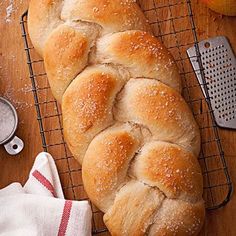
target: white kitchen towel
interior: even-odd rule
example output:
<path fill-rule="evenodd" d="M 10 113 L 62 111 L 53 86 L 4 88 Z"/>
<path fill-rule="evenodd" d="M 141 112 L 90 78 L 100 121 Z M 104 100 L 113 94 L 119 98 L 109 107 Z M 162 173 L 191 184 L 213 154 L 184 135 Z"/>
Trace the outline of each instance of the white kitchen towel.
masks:
<path fill-rule="evenodd" d="M 0 236 L 21 236 L 25 235 L 36 236 L 65 236 L 87 236 L 91 235 L 91 219 L 92 217 L 91 208 L 88 201 L 77 201 L 65 200 L 63 194 L 57 170 L 53 158 L 47 153 L 40 153 L 36 158 L 35 162 L 29 176 L 30 177 L 23 188 L 19 183 L 14 183 L 1 190 L 0 191 Z"/>

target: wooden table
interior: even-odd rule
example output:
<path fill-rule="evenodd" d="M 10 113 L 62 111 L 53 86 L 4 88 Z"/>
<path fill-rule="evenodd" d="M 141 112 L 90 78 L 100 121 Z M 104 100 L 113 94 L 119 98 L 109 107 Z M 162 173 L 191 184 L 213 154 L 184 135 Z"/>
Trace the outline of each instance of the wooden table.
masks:
<path fill-rule="evenodd" d="M 9 99 L 15 106 L 18 112 L 20 122 L 17 135 L 23 139 L 25 143 L 25 147 L 22 153 L 15 157 L 11 157 L 4 151 L 3 147 L 0 147 L 0 189 L 12 182 L 17 181 L 23 184 L 25 182 L 36 155 L 41 150 L 41 144 L 35 110 L 33 103 L 33 97 L 30 89 L 31 87 L 26 62 L 25 53 L 23 49 L 23 44 L 19 22 L 21 14 L 27 9 L 28 1 L 14 0 L 12 6 L 10 1 L 2 0 L 0 3 L 0 95 Z M 218 35 L 225 35 L 229 38 L 236 52 L 236 17 L 227 17 L 216 14 L 208 9 L 198 1 L 194 0 L 194 6 L 197 29 L 199 38 L 202 39 Z M 236 226 L 235 222 L 236 214 L 236 195 L 234 194 L 229 204 L 222 209 L 207 213 L 205 225 L 201 235 L 207 235 L 232 236 L 236 235 Z M 233 183 L 236 183 L 236 132 L 228 130 L 221 129 L 220 133 L 229 169 Z M 13 10 L 10 15 L 6 15 L 7 8 L 10 13 L 11 6 Z"/>

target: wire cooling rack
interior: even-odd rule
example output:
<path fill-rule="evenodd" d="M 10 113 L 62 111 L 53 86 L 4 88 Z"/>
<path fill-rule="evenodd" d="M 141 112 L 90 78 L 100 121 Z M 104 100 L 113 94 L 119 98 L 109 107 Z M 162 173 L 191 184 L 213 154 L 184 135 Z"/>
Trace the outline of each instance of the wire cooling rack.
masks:
<path fill-rule="evenodd" d="M 196 53 L 200 71 L 203 77 L 203 86 L 207 86 L 204 77 L 204 70 L 201 61 L 192 8 L 190 0 L 139 0 L 139 4 L 143 10 L 153 28 L 154 33 L 165 45 L 173 55 L 181 72 L 184 88 L 183 95 L 191 108 L 201 130 L 202 144 L 201 154 L 199 160 L 204 178 L 204 199 L 206 203 L 206 208 L 211 210 L 219 208 L 225 205 L 230 199 L 232 187 L 225 160 L 223 151 L 216 124 L 213 118 L 213 113 L 212 108 L 209 102 L 210 97 L 204 98 L 186 53 L 187 48 L 195 45 Z M 84 190 L 81 175 L 81 168 L 71 155 L 64 139 L 63 132 L 61 112 L 60 107 L 52 96 L 44 68 L 43 61 L 35 51 L 30 41 L 27 30 L 27 12 L 21 17 L 22 36 L 26 53 L 32 87 L 42 143 L 44 151 L 50 152 L 55 159 L 66 198 L 70 199 L 83 200 L 88 198 Z M 93 216 L 93 234 L 98 234 L 107 235 L 107 231 L 102 219 L 103 214 L 92 204 Z"/>

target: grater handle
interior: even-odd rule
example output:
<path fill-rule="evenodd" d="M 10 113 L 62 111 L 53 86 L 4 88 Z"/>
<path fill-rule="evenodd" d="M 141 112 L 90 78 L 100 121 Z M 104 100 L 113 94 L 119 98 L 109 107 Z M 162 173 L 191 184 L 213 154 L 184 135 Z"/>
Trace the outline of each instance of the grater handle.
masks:
<path fill-rule="evenodd" d="M 13 139 L 10 139 L 12 140 L 4 145 L 5 150 L 9 153 L 7 154 L 14 155 L 15 155 L 19 153 L 23 150 L 24 146 L 24 144 L 22 140 L 16 136 L 14 136 Z"/>

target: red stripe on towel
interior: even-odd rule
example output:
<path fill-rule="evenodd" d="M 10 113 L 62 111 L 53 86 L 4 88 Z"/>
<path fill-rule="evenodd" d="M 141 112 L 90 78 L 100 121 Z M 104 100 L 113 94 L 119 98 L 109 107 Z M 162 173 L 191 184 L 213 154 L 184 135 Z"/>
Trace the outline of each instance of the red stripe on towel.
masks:
<path fill-rule="evenodd" d="M 58 236 L 65 236 L 65 235 L 67 228 L 70 216 L 70 214 L 72 206 L 72 201 L 66 200 L 64 206 L 63 212 L 60 225 L 58 233 Z"/>
<path fill-rule="evenodd" d="M 56 197 L 56 196 L 53 185 L 52 185 L 48 179 L 37 170 L 35 170 L 32 174 L 41 184 L 51 192 L 54 197 Z"/>

